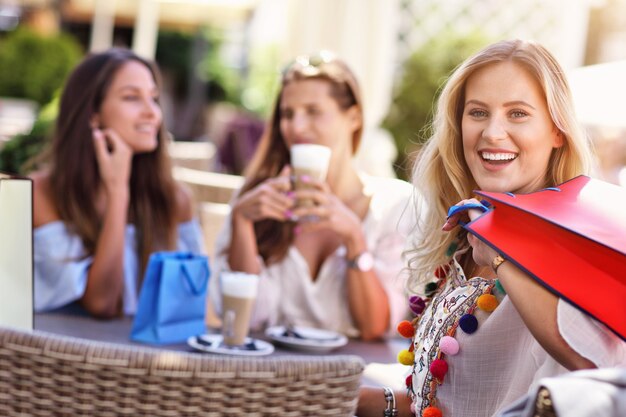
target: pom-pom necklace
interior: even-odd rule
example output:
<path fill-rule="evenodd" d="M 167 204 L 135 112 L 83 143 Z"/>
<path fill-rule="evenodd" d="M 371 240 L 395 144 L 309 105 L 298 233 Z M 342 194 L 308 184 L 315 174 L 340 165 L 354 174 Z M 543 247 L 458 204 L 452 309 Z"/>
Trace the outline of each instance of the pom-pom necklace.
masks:
<path fill-rule="evenodd" d="M 435 280 L 426 284 L 424 289 L 425 299 L 413 294 L 409 299 L 409 308 L 416 316 L 410 321 L 406 320 L 399 323 L 396 329 L 400 335 L 412 341 L 409 348 L 398 352 L 398 362 L 412 367 L 412 371 L 406 379 L 406 384 L 409 395 L 415 399 L 416 395 L 413 386 L 414 374 L 427 370 L 426 381 L 428 385 L 422 400 L 421 410 L 411 410 L 420 417 L 443 417 L 443 413 L 436 398 L 437 387 L 443 383 L 450 366 L 446 357 L 457 355 L 462 348 L 455 336 L 458 328 L 468 335 L 477 331 L 479 323 L 474 313 L 477 308 L 487 313 L 493 312 L 498 307 L 498 300 L 493 293 L 495 288 L 504 295 L 504 291 L 498 281 L 494 280 L 479 288 L 470 301 L 469 308 L 452 322 L 443 331 L 443 335 L 436 343 L 434 356 L 428 357 L 424 362 L 423 357 L 417 357 L 416 346 L 420 346 L 420 340 L 416 341 L 418 324 L 422 317 L 422 313 L 433 303 L 438 304 L 447 302 L 444 297 L 436 297 L 446 285 L 447 280 L 454 278 L 452 274 L 456 274 L 455 265 L 460 272 L 460 268 L 453 260 L 448 264 L 442 265 L 435 270 L 434 275 Z M 433 305 L 429 315 L 434 314 L 435 305 Z"/>

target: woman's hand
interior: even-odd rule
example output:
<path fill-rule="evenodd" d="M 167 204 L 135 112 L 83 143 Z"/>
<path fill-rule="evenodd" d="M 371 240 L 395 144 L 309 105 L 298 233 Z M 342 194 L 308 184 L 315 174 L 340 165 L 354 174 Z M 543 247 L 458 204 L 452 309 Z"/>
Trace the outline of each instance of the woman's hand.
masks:
<path fill-rule="evenodd" d="M 289 194 L 292 188 L 290 180 L 291 170 L 289 166 L 285 166 L 277 177 L 271 178 L 261 183 L 238 198 L 233 207 L 233 218 L 242 218 L 251 222 L 255 222 L 266 219 L 273 219 L 281 221 L 290 220 L 293 216 L 293 211 L 294 199 Z"/>
<path fill-rule="evenodd" d="M 472 234 L 468 232 L 468 241 L 474 250 L 472 252 L 474 261 L 480 266 L 491 266 L 492 261 L 498 254 L 495 250 Z M 472 221 L 484 213 L 480 210 L 476 209 L 470 209 L 461 211 L 449 217 L 442 228 L 443 231 L 449 231 L 458 225 L 459 221 Z M 469 199 L 463 200 L 456 204 L 458 206 L 469 204 L 481 204 L 477 199 Z"/>
<path fill-rule="evenodd" d="M 102 129 L 93 128 L 93 138 L 100 175 L 109 196 L 121 190 L 126 190 L 129 185 L 132 158 L 133 154 L 131 149 L 117 133 L 111 129 Z"/>
<path fill-rule="evenodd" d="M 311 188 L 295 191 L 295 197 L 298 199 L 310 199 L 316 204 L 309 207 L 299 207 L 293 210 L 294 217 L 301 220 L 298 225 L 300 231 L 303 232 L 326 229 L 331 230 L 338 234 L 345 243 L 353 238 L 362 236 L 361 225 L 361 219 L 336 196 L 332 192 L 327 183 L 313 179 L 308 179 Z"/>

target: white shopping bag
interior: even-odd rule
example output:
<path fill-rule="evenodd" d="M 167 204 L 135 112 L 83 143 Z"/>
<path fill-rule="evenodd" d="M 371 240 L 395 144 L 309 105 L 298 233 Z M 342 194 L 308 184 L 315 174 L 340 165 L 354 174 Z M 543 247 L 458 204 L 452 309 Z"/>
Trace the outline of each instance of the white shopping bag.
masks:
<path fill-rule="evenodd" d="M 29 330 L 33 330 L 33 261 L 32 208 L 32 181 L 27 178 L 19 178 L 0 173 L 0 326 L 9 326 Z"/>

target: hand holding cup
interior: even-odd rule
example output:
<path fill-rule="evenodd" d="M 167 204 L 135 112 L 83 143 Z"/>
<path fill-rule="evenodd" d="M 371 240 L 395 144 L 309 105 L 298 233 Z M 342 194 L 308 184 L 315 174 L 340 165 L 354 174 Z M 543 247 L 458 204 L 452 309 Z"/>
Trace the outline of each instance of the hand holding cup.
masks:
<path fill-rule="evenodd" d="M 307 177 L 321 181 L 325 180 L 331 155 L 331 149 L 325 146 L 314 144 L 293 144 L 290 149 L 291 157 L 291 165 L 293 170 L 294 182 L 294 190 L 304 190 L 312 188 L 311 184 L 306 179 Z M 299 207 L 311 207 L 315 205 L 314 201 L 310 199 L 299 198 L 295 205 Z"/>

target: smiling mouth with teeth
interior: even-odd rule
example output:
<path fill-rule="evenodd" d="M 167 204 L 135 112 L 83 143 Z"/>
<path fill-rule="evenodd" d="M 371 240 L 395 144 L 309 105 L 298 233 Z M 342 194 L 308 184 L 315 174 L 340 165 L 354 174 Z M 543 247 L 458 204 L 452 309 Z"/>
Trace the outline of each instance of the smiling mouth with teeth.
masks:
<path fill-rule="evenodd" d="M 485 152 L 481 152 L 481 158 L 486 161 L 492 163 L 506 163 L 511 161 L 517 158 L 517 154 L 509 153 L 499 153 Z"/>

